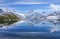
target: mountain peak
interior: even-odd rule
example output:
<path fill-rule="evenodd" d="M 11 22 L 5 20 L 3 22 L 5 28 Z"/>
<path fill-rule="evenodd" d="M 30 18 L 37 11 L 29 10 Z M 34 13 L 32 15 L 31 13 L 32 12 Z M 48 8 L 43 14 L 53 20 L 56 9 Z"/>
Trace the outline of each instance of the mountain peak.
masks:
<path fill-rule="evenodd" d="M 0 13 L 4 12 L 2 11 L 4 10 L 0 9 Z"/>

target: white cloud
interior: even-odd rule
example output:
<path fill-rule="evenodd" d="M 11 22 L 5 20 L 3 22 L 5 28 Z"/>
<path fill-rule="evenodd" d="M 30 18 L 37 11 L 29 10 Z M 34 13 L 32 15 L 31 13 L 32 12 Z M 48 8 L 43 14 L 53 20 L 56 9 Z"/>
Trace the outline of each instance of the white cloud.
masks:
<path fill-rule="evenodd" d="M 0 0 L 0 6 L 5 6 L 6 4 L 5 5 L 4 0 Z"/>
<path fill-rule="evenodd" d="M 19 2 L 14 3 L 17 4 L 46 4 L 48 2 L 21 2 L 23 3 Z"/>
<path fill-rule="evenodd" d="M 50 4 L 50 8 L 53 10 L 60 10 L 60 5 L 52 4 Z"/>
<path fill-rule="evenodd" d="M 34 0 L 24 0 L 20 1 L 17 1 L 12 4 L 45 4 L 49 2 L 42 2 Z"/>
<path fill-rule="evenodd" d="M 25 0 L 13 2 L 8 3 L 4 3 L 4 0 L 1 0 L 0 3 L 0 7 L 3 6 L 8 6 L 12 4 L 46 4 L 50 2 L 43 2 L 35 0 Z"/>

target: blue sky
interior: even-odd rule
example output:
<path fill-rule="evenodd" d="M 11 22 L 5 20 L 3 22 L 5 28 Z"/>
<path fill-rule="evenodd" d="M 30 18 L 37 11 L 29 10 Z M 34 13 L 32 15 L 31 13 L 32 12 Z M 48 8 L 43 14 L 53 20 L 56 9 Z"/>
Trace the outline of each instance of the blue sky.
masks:
<path fill-rule="evenodd" d="M 0 0 L 0 8 L 7 8 L 15 10 L 21 12 L 25 12 L 33 9 L 34 10 L 38 11 L 41 10 L 60 10 L 60 0 Z"/>

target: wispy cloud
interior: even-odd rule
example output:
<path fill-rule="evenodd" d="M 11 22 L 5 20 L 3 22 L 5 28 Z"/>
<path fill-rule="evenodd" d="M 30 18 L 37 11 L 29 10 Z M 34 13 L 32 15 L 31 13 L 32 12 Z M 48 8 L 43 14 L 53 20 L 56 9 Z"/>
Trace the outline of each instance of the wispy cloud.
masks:
<path fill-rule="evenodd" d="M 48 2 L 16 2 L 13 4 L 46 4 Z"/>
<path fill-rule="evenodd" d="M 17 1 L 12 4 L 47 4 L 49 2 L 42 2 L 35 0 L 23 0 L 21 1 Z"/>
<path fill-rule="evenodd" d="M 6 4 L 5 5 L 4 0 L 0 0 L 0 7 L 3 6 L 7 5 Z"/>
<path fill-rule="evenodd" d="M 50 8 L 54 10 L 60 10 L 60 5 L 52 4 L 50 4 Z"/>

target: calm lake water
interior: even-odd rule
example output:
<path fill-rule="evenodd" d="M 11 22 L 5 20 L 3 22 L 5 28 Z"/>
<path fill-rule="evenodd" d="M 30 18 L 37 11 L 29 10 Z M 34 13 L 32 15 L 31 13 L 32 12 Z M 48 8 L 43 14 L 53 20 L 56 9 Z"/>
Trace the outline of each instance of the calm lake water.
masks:
<path fill-rule="evenodd" d="M 55 31 L 57 32 L 50 33 L 50 28 L 52 27 L 46 24 L 43 26 L 34 26 L 22 24 L 20 26 L 20 24 L 17 26 L 15 26 L 8 29 L 0 29 L 0 39 L 60 39 L 60 31 Z"/>

